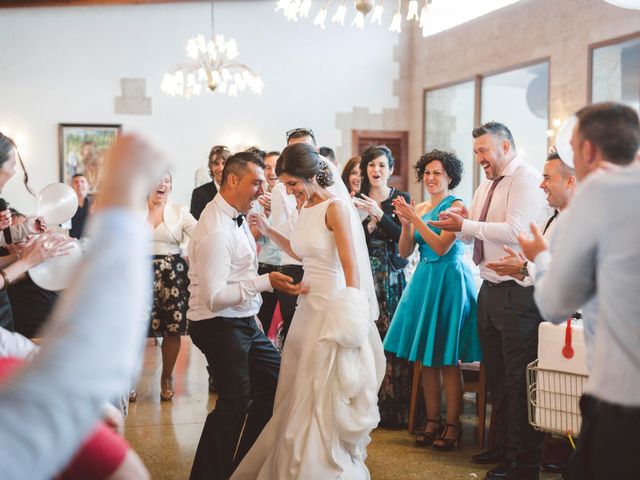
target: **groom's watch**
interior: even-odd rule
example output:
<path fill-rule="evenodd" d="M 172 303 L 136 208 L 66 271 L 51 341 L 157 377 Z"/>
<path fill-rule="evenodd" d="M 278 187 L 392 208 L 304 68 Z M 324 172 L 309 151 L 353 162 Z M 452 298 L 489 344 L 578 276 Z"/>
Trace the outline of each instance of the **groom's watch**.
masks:
<path fill-rule="evenodd" d="M 527 269 L 528 261 L 525 261 L 521 268 L 520 269 L 519 273 L 525 277 L 529 276 L 528 267 Z"/>

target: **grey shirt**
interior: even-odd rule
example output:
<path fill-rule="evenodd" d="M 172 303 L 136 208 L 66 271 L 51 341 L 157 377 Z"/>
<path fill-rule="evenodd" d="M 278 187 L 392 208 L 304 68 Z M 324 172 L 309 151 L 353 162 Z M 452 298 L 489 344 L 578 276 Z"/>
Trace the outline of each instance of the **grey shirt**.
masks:
<path fill-rule="evenodd" d="M 14 377 L 0 387 L 0 475 L 3 480 L 42 480 L 52 478 L 64 468 L 101 416 L 104 403 L 128 389 L 131 377 L 137 370 L 146 330 L 141 318 L 146 318 L 152 290 L 149 268 L 150 242 L 149 228 L 137 213 L 123 209 L 109 209 L 94 215 L 89 226 L 92 242 L 72 284 L 61 298 L 43 334 L 42 349 Z"/>
<path fill-rule="evenodd" d="M 554 235 L 553 260 L 541 273 L 539 258 L 535 258 L 539 268 L 538 274 L 554 281 L 536 282 L 535 298 L 542 315 L 552 321 L 562 320 L 589 301 L 595 300 L 597 321 L 593 341 L 593 363 L 586 391 L 604 401 L 625 406 L 640 406 L 640 187 L 640 166 L 635 164 L 621 170 L 591 177 L 582 182 Z"/>

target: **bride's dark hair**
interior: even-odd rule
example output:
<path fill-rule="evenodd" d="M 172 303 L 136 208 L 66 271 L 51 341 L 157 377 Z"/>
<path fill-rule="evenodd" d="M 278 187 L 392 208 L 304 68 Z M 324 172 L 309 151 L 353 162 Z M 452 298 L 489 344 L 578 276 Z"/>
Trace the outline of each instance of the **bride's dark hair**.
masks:
<path fill-rule="evenodd" d="M 26 189 L 30 194 L 35 196 L 33 190 L 29 187 L 28 183 L 29 177 L 24 165 L 23 161 L 21 157 L 17 146 L 13 140 L 7 136 L 0 132 L 0 168 L 9 158 L 9 156 L 12 151 L 15 151 L 16 157 L 23 171 L 23 182 Z"/>
<path fill-rule="evenodd" d="M 315 176 L 320 187 L 327 187 L 334 184 L 333 176 L 331 171 L 325 160 L 323 160 L 313 147 L 304 143 L 297 143 L 288 146 L 283 150 L 277 162 L 276 169 L 276 173 L 279 177 L 283 173 L 294 177 L 298 177 L 308 181 Z"/>

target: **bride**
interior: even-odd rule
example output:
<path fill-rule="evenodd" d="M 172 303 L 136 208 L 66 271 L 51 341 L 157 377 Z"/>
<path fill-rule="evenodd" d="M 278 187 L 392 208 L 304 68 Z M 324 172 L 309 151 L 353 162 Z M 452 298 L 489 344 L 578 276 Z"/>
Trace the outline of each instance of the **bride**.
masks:
<path fill-rule="evenodd" d="M 379 335 L 374 324 L 378 311 L 364 236 L 358 215 L 342 182 L 333 183 L 334 171 L 309 145 L 299 143 L 286 147 L 278 160 L 276 171 L 281 181 L 302 207 L 290 240 L 270 227 L 262 215 L 249 215 L 250 222 L 289 254 L 301 259 L 304 269 L 303 283 L 308 287 L 308 292 L 300 297 L 284 349 L 272 418 L 232 476 L 232 480 L 337 479 L 357 480 L 371 478 L 364 462 L 370 433 L 378 424 L 377 394 L 385 369 L 385 359 Z"/>

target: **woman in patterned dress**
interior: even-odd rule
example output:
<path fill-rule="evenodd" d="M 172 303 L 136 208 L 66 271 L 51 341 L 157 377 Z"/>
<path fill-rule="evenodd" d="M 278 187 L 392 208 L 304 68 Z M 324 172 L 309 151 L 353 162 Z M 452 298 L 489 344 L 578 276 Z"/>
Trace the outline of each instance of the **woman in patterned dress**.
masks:
<path fill-rule="evenodd" d="M 172 204 L 169 198 L 172 185 L 171 175 L 167 172 L 148 198 L 148 213 L 147 220 L 153 228 L 153 249 L 154 293 L 150 329 L 150 336 L 163 337 L 162 348 L 161 400 L 169 401 L 173 398 L 174 390 L 172 374 L 180 348 L 180 336 L 187 333 L 187 323 L 186 314 L 188 306 L 188 265 L 182 255 L 182 248 L 187 236 L 191 235 L 197 223 L 186 205 Z"/>
<path fill-rule="evenodd" d="M 354 197 L 354 202 L 366 217 L 363 221 L 380 314 L 377 325 L 382 340 L 384 340 L 392 318 L 406 284 L 404 269 L 408 262 L 398 255 L 398 243 L 402 229 L 400 222 L 393 212 L 393 201 L 400 197 L 410 202 L 409 194 L 388 186 L 388 180 L 393 171 L 394 159 L 390 150 L 385 145 L 371 146 L 362 153 L 360 168 L 362 177 L 360 193 Z M 385 352 L 387 363 L 387 370 L 379 394 L 380 426 L 398 427 L 407 425 L 410 399 L 411 382 L 410 367 L 406 360 L 397 358 L 393 353 Z"/>

